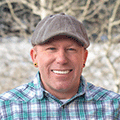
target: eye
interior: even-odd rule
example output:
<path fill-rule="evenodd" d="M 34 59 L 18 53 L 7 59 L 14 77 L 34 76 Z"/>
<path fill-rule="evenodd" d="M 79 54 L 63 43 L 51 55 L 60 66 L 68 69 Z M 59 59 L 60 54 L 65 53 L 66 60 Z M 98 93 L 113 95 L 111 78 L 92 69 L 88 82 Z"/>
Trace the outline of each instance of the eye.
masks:
<path fill-rule="evenodd" d="M 77 50 L 73 48 L 69 48 L 67 50 L 71 51 L 75 51 Z"/>
<path fill-rule="evenodd" d="M 57 49 L 54 47 L 50 47 L 48 48 L 47 49 L 47 50 L 51 50 L 52 51 Z"/>
<path fill-rule="evenodd" d="M 54 49 L 56 48 L 53 47 L 49 48 L 49 50 L 56 50 Z"/>

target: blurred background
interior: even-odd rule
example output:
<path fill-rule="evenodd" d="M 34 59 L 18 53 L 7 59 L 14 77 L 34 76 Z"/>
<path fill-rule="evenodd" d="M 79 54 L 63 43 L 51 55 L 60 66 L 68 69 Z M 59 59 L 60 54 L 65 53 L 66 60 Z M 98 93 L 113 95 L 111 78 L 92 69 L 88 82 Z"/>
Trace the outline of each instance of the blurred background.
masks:
<path fill-rule="evenodd" d="M 97 86 L 100 86 L 113 91 L 120 94 L 120 0 L 0 0 L 0 94 L 4 92 L 14 88 L 20 85 L 27 83 L 33 79 L 38 70 L 33 64 L 29 54 L 30 50 L 32 47 L 30 43 L 31 37 L 36 25 L 40 20 L 49 15 L 63 12 L 73 16 L 83 23 L 87 31 L 91 44 L 88 49 L 89 53 L 87 61 L 86 66 L 83 71 L 83 74 L 87 81 L 92 83 Z"/>

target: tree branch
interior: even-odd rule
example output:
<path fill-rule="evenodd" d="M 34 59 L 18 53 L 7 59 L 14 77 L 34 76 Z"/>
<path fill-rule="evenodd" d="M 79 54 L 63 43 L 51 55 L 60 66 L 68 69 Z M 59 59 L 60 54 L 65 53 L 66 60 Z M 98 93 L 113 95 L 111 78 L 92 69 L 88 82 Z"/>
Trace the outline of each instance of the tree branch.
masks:
<path fill-rule="evenodd" d="M 111 24 L 112 21 L 113 22 L 116 16 L 117 10 L 120 4 L 120 0 L 117 0 L 116 5 L 114 7 L 113 13 L 110 19 L 109 18 Z"/>
<path fill-rule="evenodd" d="M 120 19 L 119 21 L 118 19 L 118 22 L 113 23 L 115 22 L 113 22 L 115 19 L 118 8 L 120 4 L 120 0 L 117 0 L 116 5 L 114 7 L 113 13 L 110 19 L 109 19 L 108 32 L 108 39 L 111 40 L 112 38 L 111 34 L 113 25 L 118 24 L 119 24 Z"/>
<path fill-rule="evenodd" d="M 19 25 L 20 26 L 22 27 L 20 28 L 26 29 L 27 27 L 27 26 L 23 24 L 20 20 L 15 14 L 11 4 L 9 1 L 10 0 L 6 0 L 7 3 L 10 10 L 11 14 L 14 19 Z"/>
<path fill-rule="evenodd" d="M 70 0 L 66 2 L 62 5 L 58 7 L 54 8 L 55 13 L 56 12 L 60 11 L 69 6 L 72 1 L 73 0 Z"/>
<path fill-rule="evenodd" d="M 84 17 L 85 17 L 88 11 L 89 5 L 90 7 L 91 0 L 88 0 L 84 9 L 83 16 Z"/>

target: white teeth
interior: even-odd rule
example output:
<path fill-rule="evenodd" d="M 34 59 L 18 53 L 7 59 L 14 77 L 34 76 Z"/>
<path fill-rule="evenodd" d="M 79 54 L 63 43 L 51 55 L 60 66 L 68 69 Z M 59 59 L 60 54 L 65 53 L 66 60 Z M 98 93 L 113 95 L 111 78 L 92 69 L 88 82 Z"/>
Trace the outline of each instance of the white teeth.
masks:
<path fill-rule="evenodd" d="M 61 74 L 66 74 L 70 72 L 69 70 L 63 71 L 59 71 L 53 70 L 54 73 Z"/>

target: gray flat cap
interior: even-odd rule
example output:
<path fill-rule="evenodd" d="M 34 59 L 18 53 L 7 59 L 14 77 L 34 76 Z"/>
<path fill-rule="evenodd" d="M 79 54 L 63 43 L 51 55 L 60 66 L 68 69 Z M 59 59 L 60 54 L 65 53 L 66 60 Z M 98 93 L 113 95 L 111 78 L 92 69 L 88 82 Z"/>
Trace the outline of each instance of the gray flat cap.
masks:
<path fill-rule="evenodd" d="M 31 42 L 33 46 L 40 44 L 44 44 L 46 42 L 51 38 L 58 35 L 67 35 L 74 38 L 79 42 L 86 48 L 89 46 L 90 42 L 89 42 L 87 34 L 85 28 L 82 23 L 73 17 L 69 15 L 63 14 L 65 13 L 61 13 L 59 14 L 51 15 L 45 18 L 38 23 L 32 37 Z"/>

